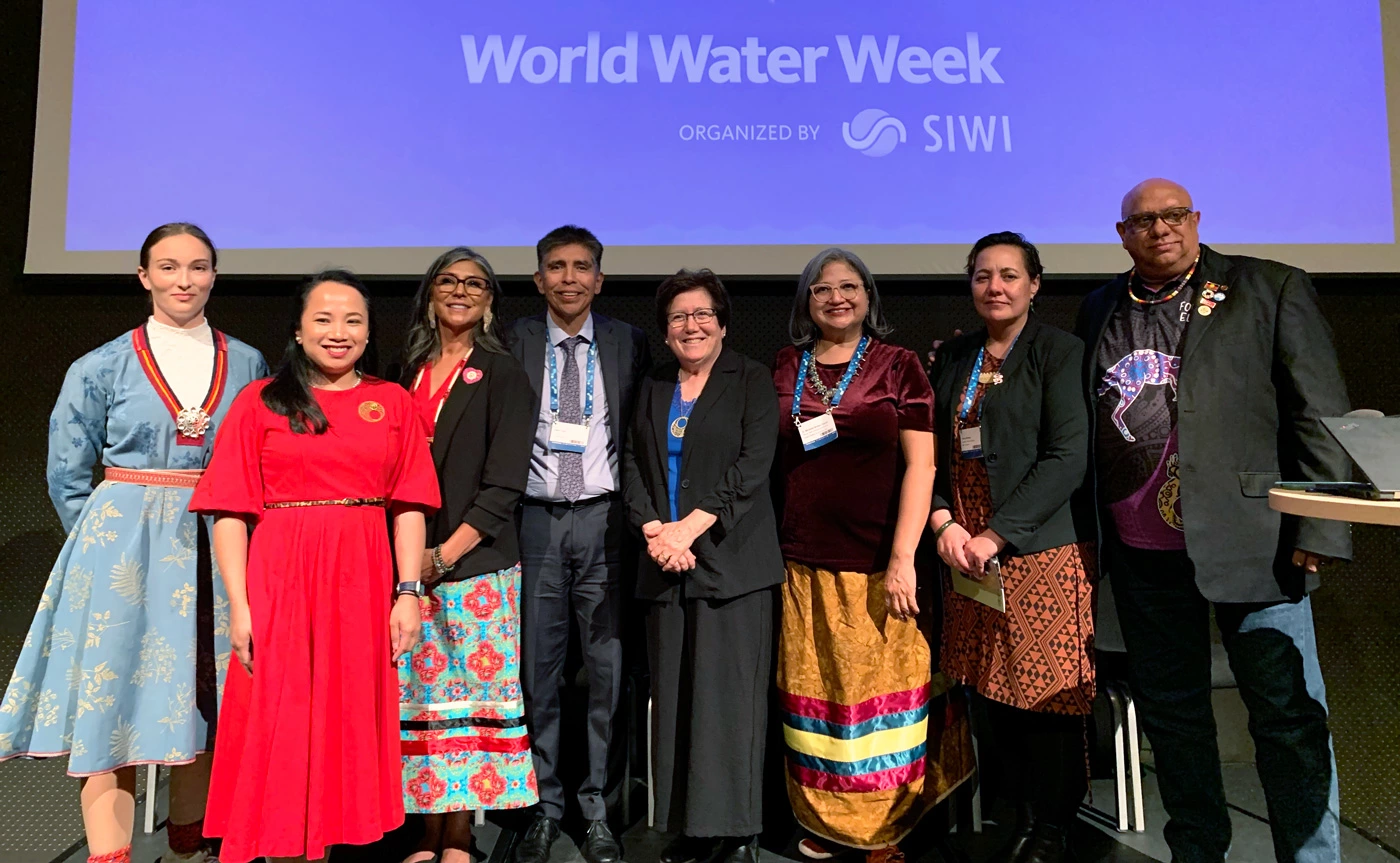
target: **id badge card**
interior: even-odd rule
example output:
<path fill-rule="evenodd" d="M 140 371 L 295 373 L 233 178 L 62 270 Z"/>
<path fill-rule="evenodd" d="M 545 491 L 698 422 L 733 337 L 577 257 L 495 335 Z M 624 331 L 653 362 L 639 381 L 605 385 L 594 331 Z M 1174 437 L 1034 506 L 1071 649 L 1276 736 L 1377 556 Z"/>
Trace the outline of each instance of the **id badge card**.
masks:
<path fill-rule="evenodd" d="M 810 451 L 834 441 L 837 437 L 837 430 L 832 414 L 824 413 L 818 416 L 798 424 L 798 430 L 805 451 Z"/>
<path fill-rule="evenodd" d="M 982 438 L 980 425 L 967 428 L 963 428 L 959 434 L 960 454 L 963 459 L 978 459 L 983 457 L 982 444 Z"/>
<path fill-rule="evenodd" d="M 562 452 L 581 453 L 585 452 L 589 434 L 589 426 L 585 424 L 569 423 L 556 421 L 551 424 L 549 440 L 549 445 L 552 452 Z"/>

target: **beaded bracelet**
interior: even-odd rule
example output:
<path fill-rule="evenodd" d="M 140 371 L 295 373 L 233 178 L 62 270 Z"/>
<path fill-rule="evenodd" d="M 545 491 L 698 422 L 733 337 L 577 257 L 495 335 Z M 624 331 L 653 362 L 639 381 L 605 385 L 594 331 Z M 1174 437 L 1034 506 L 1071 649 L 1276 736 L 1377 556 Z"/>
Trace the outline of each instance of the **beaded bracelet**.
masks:
<path fill-rule="evenodd" d="M 439 545 L 432 548 L 432 559 L 434 567 L 439 576 L 445 576 L 452 568 L 444 561 L 441 551 L 443 546 Z"/>

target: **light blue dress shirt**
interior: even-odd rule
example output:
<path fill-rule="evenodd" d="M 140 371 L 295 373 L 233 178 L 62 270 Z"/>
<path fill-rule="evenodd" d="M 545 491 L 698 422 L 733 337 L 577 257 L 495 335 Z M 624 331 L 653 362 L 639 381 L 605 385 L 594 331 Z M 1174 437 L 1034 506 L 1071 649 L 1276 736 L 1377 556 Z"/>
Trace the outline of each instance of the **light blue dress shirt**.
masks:
<path fill-rule="evenodd" d="M 609 408 L 604 381 L 604 359 L 600 354 L 595 374 L 593 393 L 594 409 L 583 459 L 584 485 L 582 497 L 587 498 L 606 494 L 620 489 L 618 444 L 611 437 Z M 559 491 L 558 455 L 550 451 L 548 443 L 553 417 L 550 407 L 549 362 L 546 354 L 541 389 L 541 400 L 526 492 L 527 497 L 561 502 L 565 499 Z M 594 320 L 591 313 L 578 334 L 585 340 L 574 347 L 581 399 L 585 397 L 587 353 L 595 337 Z M 546 313 L 548 348 L 554 351 L 559 373 L 563 375 L 566 359 L 562 344 L 569 336 Z"/>

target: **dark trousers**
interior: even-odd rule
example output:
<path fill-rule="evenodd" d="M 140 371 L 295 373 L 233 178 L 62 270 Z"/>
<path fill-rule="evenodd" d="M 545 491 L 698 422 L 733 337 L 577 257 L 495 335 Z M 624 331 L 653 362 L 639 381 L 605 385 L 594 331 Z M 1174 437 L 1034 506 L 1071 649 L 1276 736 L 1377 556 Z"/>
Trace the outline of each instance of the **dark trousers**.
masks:
<path fill-rule="evenodd" d="M 646 612 L 653 707 L 654 747 L 653 773 L 657 829 L 697 837 L 748 837 L 762 832 L 762 777 L 767 728 L 767 703 L 773 675 L 772 660 L 775 589 L 766 589 L 727 600 L 682 599 L 648 603 Z"/>
<path fill-rule="evenodd" d="M 979 695 L 991 729 L 1001 781 L 1008 797 L 1017 803 L 1030 804 L 1038 821 L 1067 828 L 1072 824 L 1088 788 L 1085 717 L 1032 711 L 1010 706 Z"/>
<path fill-rule="evenodd" d="M 578 791 L 578 801 L 585 820 L 605 820 L 607 795 L 613 790 L 615 738 L 615 724 L 624 675 L 621 640 L 622 554 L 625 527 L 622 503 L 613 500 L 575 508 L 553 507 L 527 502 L 521 512 L 522 605 L 521 676 L 540 798 L 540 813 L 557 819 L 563 816 L 566 796 L 558 775 L 561 729 L 560 691 L 568 646 L 571 616 L 577 623 L 588 682 L 587 739 L 588 772 Z"/>
<path fill-rule="evenodd" d="M 1231 824 L 1223 786 L 1211 696 L 1210 602 L 1196 588 L 1194 568 L 1185 552 L 1144 551 L 1113 544 L 1109 571 L 1128 655 L 1133 693 L 1152 747 L 1160 791 L 1170 820 L 1163 831 L 1175 862 L 1216 863 L 1224 860 L 1231 842 Z M 1309 599 L 1303 601 L 1258 604 L 1214 603 L 1215 618 L 1241 695 L 1249 712 L 1249 728 L 1257 749 L 1256 764 L 1267 803 L 1276 856 L 1278 861 L 1340 861 L 1337 782 Z"/>

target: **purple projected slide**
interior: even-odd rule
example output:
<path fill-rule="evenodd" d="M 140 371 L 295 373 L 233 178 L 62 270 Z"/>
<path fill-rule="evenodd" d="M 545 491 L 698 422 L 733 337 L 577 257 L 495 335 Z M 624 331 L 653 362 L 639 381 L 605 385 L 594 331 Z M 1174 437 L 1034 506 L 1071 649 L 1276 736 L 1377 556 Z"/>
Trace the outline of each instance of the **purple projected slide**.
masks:
<path fill-rule="evenodd" d="M 130 249 L 150 227 L 176 216 L 198 220 L 227 248 L 528 245 L 562 221 L 586 223 L 609 244 L 958 243 L 1007 227 L 1044 243 L 1111 243 L 1122 194 L 1139 179 L 1162 174 L 1191 187 L 1211 241 L 1230 243 L 1392 243 L 1393 224 L 1380 14 L 1377 0 L 1279 0 L 1266 6 L 1197 0 L 1160 4 L 708 0 L 704 3 L 415 0 L 411 2 L 238 2 L 82 0 L 78 13 L 66 238 L 68 250 Z"/>

